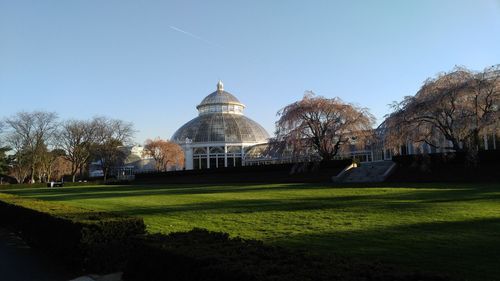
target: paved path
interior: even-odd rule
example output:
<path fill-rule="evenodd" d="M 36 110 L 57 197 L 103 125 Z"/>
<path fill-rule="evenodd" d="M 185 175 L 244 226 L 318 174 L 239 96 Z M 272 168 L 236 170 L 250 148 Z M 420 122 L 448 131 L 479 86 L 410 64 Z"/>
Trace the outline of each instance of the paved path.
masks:
<path fill-rule="evenodd" d="M 27 246 L 23 241 L 12 232 L 4 228 L 0 228 L 0 280 L 5 281 L 66 281 L 75 278 L 75 275 L 70 273 L 51 259 Z"/>

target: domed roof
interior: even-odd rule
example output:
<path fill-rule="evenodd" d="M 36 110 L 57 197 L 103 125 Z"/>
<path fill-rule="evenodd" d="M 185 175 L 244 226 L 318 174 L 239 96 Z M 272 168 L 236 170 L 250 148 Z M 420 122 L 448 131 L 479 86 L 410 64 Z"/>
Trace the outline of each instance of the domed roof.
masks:
<path fill-rule="evenodd" d="M 202 101 L 197 107 L 199 112 L 199 116 L 186 123 L 173 134 L 172 140 L 178 142 L 185 142 L 187 138 L 194 143 L 218 142 L 231 143 L 261 143 L 266 142 L 269 136 L 265 129 L 257 123 L 243 115 L 243 110 L 244 106 L 235 96 L 223 90 L 223 85 L 220 80 L 217 85 L 217 90 L 206 97 Z"/>
<path fill-rule="evenodd" d="M 242 143 L 246 142 L 253 143 L 258 143 L 265 142 L 269 137 L 269 136 L 265 129 L 256 122 L 242 115 L 222 113 L 212 113 L 210 114 L 200 115 L 185 124 L 174 133 L 171 140 L 183 142 L 186 138 L 190 139 L 193 143 L 198 142 L 215 142 L 238 143 Z"/>
<path fill-rule="evenodd" d="M 228 92 L 224 91 L 222 82 L 220 80 L 217 85 L 217 90 L 214 92 L 205 97 L 201 102 L 196 108 L 199 109 L 199 108 L 207 105 L 211 105 L 234 104 L 239 105 L 245 107 L 235 96 Z"/>
<path fill-rule="evenodd" d="M 235 96 L 228 92 L 224 91 L 218 92 L 220 91 L 215 91 L 204 98 L 200 104 L 196 107 L 198 108 L 205 105 L 218 104 L 236 104 L 245 106 L 235 97 Z"/>

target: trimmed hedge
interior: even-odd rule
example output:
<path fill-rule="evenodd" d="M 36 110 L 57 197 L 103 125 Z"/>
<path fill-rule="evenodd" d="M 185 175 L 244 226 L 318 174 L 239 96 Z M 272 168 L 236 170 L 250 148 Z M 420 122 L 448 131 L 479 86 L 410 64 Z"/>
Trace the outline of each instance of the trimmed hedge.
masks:
<path fill-rule="evenodd" d="M 145 224 L 141 218 L 124 217 L 109 213 L 96 212 L 55 203 L 0 193 L 0 223 L 10 226 L 19 231 L 20 235 L 29 245 L 47 252 L 63 262 L 68 264 L 72 269 L 84 272 L 109 272 L 122 269 L 125 264 L 137 236 L 145 233 Z"/>
<path fill-rule="evenodd" d="M 459 165 L 470 166 L 467 162 L 467 155 L 463 152 L 451 152 L 449 153 L 441 153 L 421 154 L 403 155 L 393 156 L 392 159 L 396 163 L 407 166 L 414 164 L 416 162 L 420 163 L 425 162 L 429 165 L 436 166 L 447 164 L 452 164 Z M 500 150 L 483 150 L 478 152 L 479 166 L 499 165 L 500 154 Z"/>
<path fill-rule="evenodd" d="M 500 150 L 488 150 L 486 151 L 479 151 L 479 162 L 477 167 L 473 167 L 467 162 L 465 153 L 444 153 L 424 154 L 395 156 L 391 159 L 398 164 L 394 173 L 389 177 L 387 181 L 398 182 L 489 182 L 500 182 L 500 175 L 498 172 L 500 169 Z"/>
<path fill-rule="evenodd" d="M 325 182 L 331 182 L 331 177 L 336 175 L 346 167 L 352 163 L 351 159 L 345 160 L 336 160 L 320 162 L 309 162 L 278 164 L 247 166 L 220 168 L 176 171 L 145 173 L 140 173 L 135 175 L 135 182 L 144 183 L 242 183 L 293 183 L 314 182 L 318 183 Z"/>
<path fill-rule="evenodd" d="M 405 273 L 392 268 L 375 263 L 367 264 L 333 256 L 325 256 L 313 255 L 303 251 L 292 250 L 264 245 L 262 242 L 237 238 L 230 239 L 228 234 L 213 232 L 201 229 L 194 229 L 190 232 L 174 233 L 166 236 L 160 234 L 146 236 L 125 269 L 123 277 L 124 281 L 158 281 L 165 280 L 188 281 L 257 281 L 305 281 L 309 280 L 326 281 L 339 280 L 352 281 L 356 280 L 413 281 L 442 281 L 450 279 L 441 276 L 419 273 Z"/>

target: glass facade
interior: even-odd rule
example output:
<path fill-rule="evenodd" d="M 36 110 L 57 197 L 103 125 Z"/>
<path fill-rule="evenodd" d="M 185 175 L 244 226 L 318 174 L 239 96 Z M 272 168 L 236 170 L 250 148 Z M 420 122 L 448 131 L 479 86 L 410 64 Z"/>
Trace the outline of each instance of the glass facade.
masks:
<path fill-rule="evenodd" d="M 173 140 L 178 141 L 183 141 L 187 138 L 191 140 L 193 143 L 208 142 L 219 142 L 230 143 L 247 142 L 258 143 L 264 141 L 269 137 L 264 128 L 254 121 L 243 115 L 220 113 L 212 113 L 210 114 L 204 114 L 197 117 L 187 123 L 177 130 L 172 137 Z"/>
<path fill-rule="evenodd" d="M 201 148 L 197 148 L 193 149 L 193 169 L 217 168 L 224 167 L 232 167 L 241 166 L 242 160 L 242 146 L 215 146 L 213 147 Z"/>
<path fill-rule="evenodd" d="M 245 107 L 235 96 L 223 90 L 223 86 L 220 81 L 217 86 L 217 90 L 206 97 L 202 101 L 197 107 L 199 115 L 179 128 L 174 134 L 171 139 L 182 146 L 186 155 L 186 168 L 190 167 L 187 162 L 192 160 L 191 168 L 196 169 L 242 166 L 243 147 L 266 142 L 269 136 L 265 129 L 256 122 L 243 115 L 243 111 Z"/>

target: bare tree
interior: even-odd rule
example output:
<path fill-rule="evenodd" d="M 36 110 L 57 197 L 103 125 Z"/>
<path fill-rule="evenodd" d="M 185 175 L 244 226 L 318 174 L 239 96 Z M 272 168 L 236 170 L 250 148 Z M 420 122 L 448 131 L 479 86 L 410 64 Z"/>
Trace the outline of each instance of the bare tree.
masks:
<path fill-rule="evenodd" d="M 51 172 L 49 178 L 49 180 L 54 180 L 58 181 L 65 175 L 71 174 L 72 170 L 71 169 L 72 163 L 63 156 L 58 156 L 60 157 L 55 158 L 51 166 Z"/>
<path fill-rule="evenodd" d="M 10 134 L 6 136 L 6 141 L 10 146 L 9 148 L 15 153 L 10 155 L 9 156 L 7 161 L 9 164 L 9 175 L 15 178 L 18 183 L 23 183 L 29 174 L 30 168 L 30 158 L 27 151 L 23 149 L 25 145 L 21 136 L 17 134 Z"/>
<path fill-rule="evenodd" d="M 147 139 L 144 148 L 144 154 L 152 157 L 155 161 L 157 171 L 167 171 L 173 167 L 178 168 L 182 168 L 184 165 L 184 153 L 181 147 L 177 144 L 173 142 L 164 140 L 158 138 L 154 140 Z"/>
<path fill-rule="evenodd" d="M 53 112 L 36 111 L 32 112 L 20 112 L 13 116 L 5 119 L 5 123 L 9 129 L 7 141 L 16 154 L 23 154 L 23 157 L 28 157 L 27 160 L 30 166 L 30 174 L 31 182 L 34 182 L 36 165 L 40 162 L 45 147 L 50 144 L 54 137 L 57 126 L 57 114 Z"/>
<path fill-rule="evenodd" d="M 56 162 L 60 158 L 65 156 L 65 154 L 64 150 L 60 149 L 54 149 L 50 151 L 49 150 L 45 150 L 45 151 L 41 156 L 40 162 L 37 165 L 37 173 L 39 181 L 40 182 L 46 182 L 52 179 L 53 177 L 54 166 Z"/>
<path fill-rule="evenodd" d="M 481 72 L 473 73 L 467 82 L 469 96 L 468 98 L 471 102 L 463 104 L 469 114 L 470 118 L 469 122 L 473 124 L 471 127 L 469 123 L 469 127 L 471 132 L 467 137 L 468 141 L 465 146 L 474 154 L 478 150 L 481 134 L 490 134 L 500 132 L 500 64 L 486 68 Z"/>
<path fill-rule="evenodd" d="M 134 133 L 133 124 L 125 122 L 121 120 L 113 119 L 109 119 L 105 117 L 97 117 L 93 119 L 92 124 L 94 139 L 94 143 L 92 147 L 92 151 L 95 159 L 99 162 L 104 174 L 104 180 L 106 180 L 109 173 L 112 169 L 122 164 L 127 155 L 120 147 L 130 142 Z"/>
<path fill-rule="evenodd" d="M 95 133 L 97 126 L 96 121 L 68 120 L 62 124 L 60 135 L 60 146 L 65 152 L 65 158 L 71 162 L 71 171 L 72 181 L 75 182 L 77 173 L 82 171 L 86 164 L 90 161 L 91 153 L 91 149 L 97 137 Z"/>
<path fill-rule="evenodd" d="M 395 104 L 393 111 L 385 121 L 386 131 L 385 138 L 386 143 L 394 147 L 401 145 L 407 142 L 416 144 L 425 143 L 435 148 L 469 152 L 473 155 L 477 154 L 480 134 L 491 133 L 498 129 L 499 120 L 500 88 L 500 66 L 494 66 L 477 73 L 462 67 L 458 67 L 447 73 L 443 73 L 432 79 L 427 80 L 415 96 L 405 97 L 402 102 Z"/>
<path fill-rule="evenodd" d="M 26 179 L 30 174 L 31 170 L 29 166 L 24 164 L 23 162 L 25 162 L 22 155 L 18 155 L 15 157 L 10 157 L 13 158 L 9 161 L 10 163 L 9 176 L 10 176 L 16 179 L 18 183 L 24 183 Z"/>
<path fill-rule="evenodd" d="M 315 96 L 313 92 L 307 92 L 302 100 L 296 102 L 286 106 L 278 112 L 279 119 L 276 123 L 277 130 L 276 137 L 278 141 L 283 141 L 292 147 L 293 151 L 298 153 L 313 148 L 323 160 L 329 160 L 338 154 L 341 148 L 345 148 L 347 144 L 356 144 L 363 145 L 368 138 L 372 135 L 372 127 L 375 121 L 374 116 L 369 113 L 368 109 L 359 107 L 345 102 L 338 98 L 327 98 L 319 96 Z"/>

